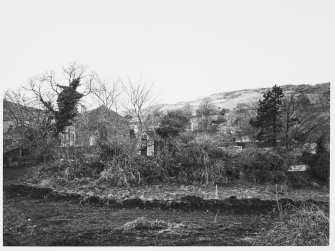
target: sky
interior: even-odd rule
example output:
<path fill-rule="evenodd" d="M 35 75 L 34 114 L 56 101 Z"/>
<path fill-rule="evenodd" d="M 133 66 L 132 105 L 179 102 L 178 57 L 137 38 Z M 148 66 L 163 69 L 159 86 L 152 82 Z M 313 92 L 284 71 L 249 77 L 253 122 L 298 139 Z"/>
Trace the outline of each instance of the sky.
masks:
<path fill-rule="evenodd" d="M 53 70 L 60 74 L 62 68 L 74 61 L 87 66 L 105 79 L 131 79 L 135 82 L 153 83 L 153 93 L 158 96 L 161 103 L 172 103 L 191 100 L 216 93 L 251 88 L 270 87 L 274 85 L 295 84 L 314 84 L 334 81 L 335 37 L 335 1 L 317 0 L 282 0 L 278 1 L 264 0 L 195 0 L 191 1 L 128 0 L 117 1 L 109 0 L 14 0 L 6 1 L 0 0 L 0 82 L 3 89 L 10 88 L 14 89 L 28 82 L 31 77 L 49 70 Z"/>

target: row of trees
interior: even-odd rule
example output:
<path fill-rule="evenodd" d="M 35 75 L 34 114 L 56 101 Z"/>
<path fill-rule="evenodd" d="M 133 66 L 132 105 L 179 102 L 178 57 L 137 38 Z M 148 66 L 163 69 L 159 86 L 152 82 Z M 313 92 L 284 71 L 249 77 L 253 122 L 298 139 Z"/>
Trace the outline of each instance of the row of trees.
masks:
<path fill-rule="evenodd" d="M 8 90 L 5 94 L 5 99 L 11 102 L 7 110 L 11 119 L 15 121 L 16 127 L 20 129 L 19 133 L 26 142 L 35 142 L 31 139 L 47 142 L 51 142 L 70 125 L 78 114 L 78 108 L 84 111 L 89 107 L 103 105 L 118 112 L 123 108 L 129 118 L 135 118 L 138 124 L 138 135 L 150 127 L 157 128 L 156 132 L 166 141 L 177 136 L 189 126 L 193 111 L 190 105 L 186 106 L 180 111 L 170 111 L 165 115 L 155 109 L 156 99 L 152 96 L 151 87 L 140 82 L 136 84 L 130 80 L 125 83 L 120 80 L 111 82 L 103 79 L 93 72 L 89 72 L 86 67 L 74 63 L 63 69 L 66 84 L 60 84 L 54 72 L 47 72 L 30 80 L 28 85 L 23 88 L 24 92 Z M 279 140 L 285 143 L 286 147 L 290 148 L 294 143 L 306 141 L 311 132 L 329 128 L 329 97 L 323 102 L 311 102 L 307 96 L 300 92 L 292 92 L 285 96 L 281 87 L 274 86 L 271 90 L 264 94 L 263 98 L 252 108 L 257 112 L 257 116 L 251 118 L 250 108 L 243 106 L 235 108 L 234 117 L 230 124 L 254 136 L 258 140 L 268 142 L 275 146 Z M 204 99 L 196 111 L 199 131 L 210 133 L 220 131 L 220 125 L 227 125 L 227 109 L 219 109 L 208 99 Z"/>
<path fill-rule="evenodd" d="M 306 142 L 313 132 L 319 134 L 324 134 L 329 135 L 329 122 L 330 118 L 329 109 L 329 93 L 317 102 L 311 103 L 310 99 L 303 93 L 293 91 L 285 96 L 282 89 L 275 85 L 272 89 L 263 95 L 263 99 L 259 100 L 256 118 L 250 119 L 250 124 L 257 130 L 255 137 L 259 140 L 271 143 L 275 147 L 279 141 L 283 142 L 288 150 L 296 143 Z"/>
<path fill-rule="evenodd" d="M 66 127 L 72 125 L 74 118 L 78 115 L 79 111 L 84 112 L 91 108 L 97 107 L 102 105 L 119 112 L 121 107 L 130 116 L 138 121 L 140 133 L 145 130 L 150 119 L 150 115 L 155 104 L 156 99 L 152 96 L 151 87 L 141 83 L 134 83 L 129 78 L 127 82 L 117 81 L 111 82 L 103 79 L 94 72 L 89 70 L 84 66 L 74 63 L 63 69 L 63 81 L 59 81 L 55 73 L 51 71 L 31 78 L 28 84 L 16 91 L 10 89 L 5 92 L 6 108 L 7 116 L 14 122 L 16 130 L 13 134 L 13 139 L 18 140 L 20 144 L 27 146 L 29 141 L 29 147 L 47 142 L 51 144 L 57 140 L 59 134 L 64 133 Z"/>
<path fill-rule="evenodd" d="M 225 109 L 219 109 L 208 99 L 203 100 L 196 111 L 196 115 L 198 122 L 198 131 L 208 133 L 213 133 L 220 132 L 220 125 L 227 125 L 229 124 L 237 129 L 235 137 L 240 133 L 248 135 L 253 138 L 276 147 L 279 142 L 289 150 L 296 144 L 308 142 L 314 142 L 322 135 L 324 137 L 329 136 L 329 122 L 330 118 L 329 109 L 329 92 L 326 92 L 316 98 L 312 102 L 304 92 L 298 91 L 286 91 L 285 96 L 282 89 L 275 85 L 272 89 L 264 94 L 262 99 L 252 106 L 242 104 L 234 109 L 234 113 L 229 113 L 227 118 L 227 112 Z M 178 111 L 170 112 L 163 118 L 157 132 L 163 139 L 171 139 L 182 133 L 189 124 L 192 116 L 191 107 L 185 106 L 182 110 Z"/>

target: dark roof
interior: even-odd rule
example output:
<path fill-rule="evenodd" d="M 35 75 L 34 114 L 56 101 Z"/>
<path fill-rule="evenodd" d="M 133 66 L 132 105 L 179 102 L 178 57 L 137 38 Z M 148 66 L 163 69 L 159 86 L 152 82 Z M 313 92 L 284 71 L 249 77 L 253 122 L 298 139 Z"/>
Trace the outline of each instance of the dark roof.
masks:
<path fill-rule="evenodd" d="M 23 109 L 25 110 L 23 111 L 28 111 L 39 112 L 43 111 L 43 110 L 27 106 L 25 106 L 9 101 L 5 99 L 3 99 L 3 121 L 11 121 L 12 119 L 9 111 L 11 110 L 12 112 L 16 110 Z"/>
<path fill-rule="evenodd" d="M 97 108 L 90 111 L 88 112 L 91 113 L 95 113 L 107 115 L 114 118 L 115 119 L 123 120 L 124 121 L 128 121 L 128 120 L 114 111 L 103 105 Z"/>
<path fill-rule="evenodd" d="M 91 110 L 79 115 L 77 118 L 77 120 L 81 120 L 83 118 L 89 116 L 96 116 L 106 118 L 106 120 L 115 122 L 119 122 L 127 124 L 129 123 L 129 120 L 123 117 L 117 113 L 107 107 L 102 105 L 95 109 Z"/>

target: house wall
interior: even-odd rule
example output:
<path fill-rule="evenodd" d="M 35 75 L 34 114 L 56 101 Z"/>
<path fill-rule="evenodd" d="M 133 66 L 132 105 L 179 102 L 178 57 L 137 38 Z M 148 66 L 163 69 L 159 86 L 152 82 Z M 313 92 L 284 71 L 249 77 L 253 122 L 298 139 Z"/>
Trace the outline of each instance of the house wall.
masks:
<path fill-rule="evenodd" d="M 76 125 L 76 145 L 79 146 L 88 146 L 94 142 L 93 138 L 95 138 L 95 143 L 99 142 L 100 137 L 100 133 L 98 129 L 98 128 L 93 129 L 89 129 L 79 126 L 81 125 Z M 105 126 L 107 135 L 106 136 L 107 141 L 128 141 L 130 138 L 130 134 L 129 127 L 125 124 L 117 126 L 110 124 L 106 124 Z"/>
<path fill-rule="evenodd" d="M 63 140 L 62 146 L 91 146 L 96 144 L 100 141 L 130 141 L 130 132 L 129 121 L 112 111 L 107 108 L 101 107 L 99 108 L 81 116 L 80 116 L 74 121 L 74 125 L 67 127 L 65 134 L 61 136 Z"/>
<path fill-rule="evenodd" d="M 69 126 L 65 128 L 65 132 L 61 135 L 61 146 L 64 147 L 74 146 L 76 141 L 75 128 L 74 126 Z"/>

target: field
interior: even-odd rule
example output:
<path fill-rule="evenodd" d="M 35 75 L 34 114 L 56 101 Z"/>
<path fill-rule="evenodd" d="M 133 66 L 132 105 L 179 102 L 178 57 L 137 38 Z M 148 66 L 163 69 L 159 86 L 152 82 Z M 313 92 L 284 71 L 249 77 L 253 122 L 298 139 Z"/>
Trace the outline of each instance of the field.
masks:
<path fill-rule="evenodd" d="M 257 210 L 257 206 L 250 204 L 250 209 L 254 206 L 255 210 L 246 211 L 212 210 L 207 210 L 206 205 L 200 209 L 183 207 L 179 209 L 162 210 L 154 207 L 145 209 L 134 206 L 120 207 L 109 206 L 93 203 L 78 203 L 74 201 L 58 199 L 24 190 L 7 189 L 14 183 L 21 183 L 29 178 L 30 174 L 29 169 L 4 169 L 5 188 L 4 201 L 4 245 L 27 246 L 88 246 L 146 246 L 165 245 L 170 246 L 205 245 L 224 246 L 263 245 L 272 245 L 264 242 L 264 233 L 271 233 L 272 229 L 281 223 L 283 219 L 275 206 L 271 206 L 275 210 L 269 210 L 265 213 Z M 98 194 L 103 198 L 111 194 L 116 198 L 120 194 L 119 199 L 126 201 L 136 197 L 145 200 L 151 199 L 155 201 L 160 200 L 183 201 L 184 197 L 199 195 L 207 201 L 211 201 L 216 192 L 214 187 L 197 187 L 193 186 L 175 187 L 171 186 L 145 187 L 129 190 L 127 194 L 124 189 L 116 189 L 104 192 L 97 190 L 93 193 L 92 188 L 81 187 L 82 193 L 86 193 L 85 198 L 92 198 Z M 237 196 L 229 198 L 237 203 L 230 202 L 231 208 L 238 208 L 238 203 L 247 197 L 259 198 L 263 200 L 252 200 L 251 198 L 247 201 L 262 203 L 273 198 L 273 192 L 263 193 L 265 197 L 261 197 L 263 187 L 254 187 L 250 184 L 238 184 L 231 187 L 218 187 L 219 201 L 227 201 L 227 196 Z M 322 189 L 310 191 L 302 189 L 286 192 L 292 201 L 308 199 L 308 194 L 312 194 L 314 200 L 326 202 L 330 196 Z M 80 187 L 66 187 L 59 194 L 66 194 L 66 192 L 79 193 Z M 316 245 L 328 245 L 322 239 Z M 323 231 L 327 231 L 327 226 L 322 227 Z M 194 205 L 187 201 L 186 205 Z"/>

